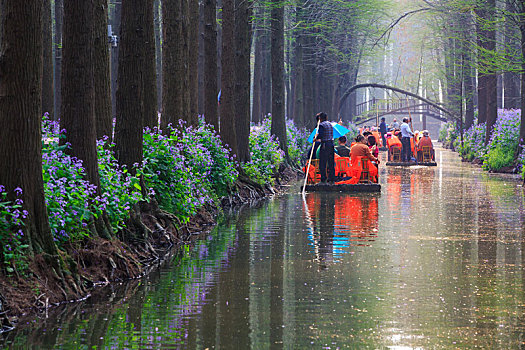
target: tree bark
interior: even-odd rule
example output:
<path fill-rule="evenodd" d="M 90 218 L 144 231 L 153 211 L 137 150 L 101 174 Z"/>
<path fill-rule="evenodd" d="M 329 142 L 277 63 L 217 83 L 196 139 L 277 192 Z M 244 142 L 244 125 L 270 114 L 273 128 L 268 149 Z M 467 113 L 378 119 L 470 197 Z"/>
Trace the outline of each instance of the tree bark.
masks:
<path fill-rule="evenodd" d="M 250 92 L 251 82 L 250 59 L 252 36 L 251 23 L 252 11 L 251 9 L 252 3 L 246 0 L 235 0 L 235 67 L 236 71 L 235 88 L 235 121 L 238 151 L 238 162 L 245 162 L 250 160 L 249 144 L 250 124 Z"/>
<path fill-rule="evenodd" d="M 294 118 L 295 124 L 299 127 L 305 127 L 304 102 L 304 91 L 303 87 L 304 83 L 304 60 L 303 53 L 304 39 L 304 35 L 302 29 L 298 29 L 296 40 L 295 51 L 295 75 L 294 108 Z M 297 10 L 297 22 L 300 23 L 302 16 L 302 8 L 298 7 Z"/>
<path fill-rule="evenodd" d="M 516 109 L 520 108 L 520 73 L 516 72 L 504 72 L 503 76 L 504 92 L 504 109 Z M 520 42 L 518 38 L 520 34 L 519 31 L 519 27 L 514 24 L 510 18 L 506 17 L 504 27 L 505 27 L 504 32 L 505 37 L 504 39 L 505 45 L 510 54 L 507 54 L 507 59 L 514 62 L 517 58 L 512 56 L 519 55 L 521 52 Z M 517 11 L 515 4 L 513 0 L 505 0 L 507 14 L 508 13 L 516 13 Z"/>
<path fill-rule="evenodd" d="M 272 95 L 272 114 L 271 133 L 278 138 L 281 149 L 284 151 L 286 158 L 288 158 L 287 137 L 286 132 L 284 96 L 284 9 L 285 3 L 281 0 L 273 0 L 271 12 L 271 61 Z"/>
<path fill-rule="evenodd" d="M 196 125 L 198 124 L 198 108 L 199 102 L 198 98 L 199 94 L 198 73 L 199 45 L 199 0 L 189 0 L 189 26 L 188 30 L 189 38 L 188 42 L 189 58 L 188 66 L 189 72 L 189 84 L 190 102 L 188 119 L 191 124 Z"/>
<path fill-rule="evenodd" d="M 45 252 L 51 255 L 57 255 L 57 250 L 50 230 L 44 196 L 42 170 L 41 103 L 43 63 L 42 59 L 43 39 L 42 2 L 35 0 L 20 1 L 0 0 L 0 11 L 3 15 L 2 38 L 0 49 L 0 121 L 2 126 L 0 133 L 0 184 L 4 186 L 11 200 L 17 198 L 14 192 L 19 186 L 22 190 L 23 208 L 29 212 L 23 229 L 26 233 L 25 239 L 34 253 Z"/>
<path fill-rule="evenodd" d="M 235 4 L 234 0 L 222 0 L 223 7 L 222 14 L 222 47 L 221 68 L 221 97 L 220 102 L 221 106 L 220 117 L 220 134 L 223 142 L 229 146 L 232 150 L 233 154 L 238 155 L 235 119 L 235 81 L 236 77 L 235 56 L 235 49 L 234 47 L 235 37 L 234 33 L 235 29 Z"/>
<path fill-rule="evenodd" d="M 84 1 L 64 0 L 64 26 L 62 80 L 62 126 L 66 131 L 66 139 L 60 141 L 63 143 L 68 142 L 72 147 L 67 151 L 72 155 L 83 161 L 83 165 L 86 171 L 87 178 L 97 189 L 97 194 L 101 195 L 96 145 L 96 133 L 94 83 L 94 14 L 93 1 Z M 104 223 L 103 216 L 95 220 L 96 230 L 99 235 L 105 238 L 111 238 L 111 228 Z"/>
<path fill-rule="evenodd" d="M 156 71 L 157 93 L 157 111 L 161 111 L 162 105 L 162 43 L 162 30 L 161 25 L 162 21 L 161 8 L 161 0 L 154 0 L 154 4 L 155 38 L 156 62 Z M 156 123 L 158 124 L 158 114 Z"/>
<path fill-rule="evenodd" d="M 116 156 L 120 164 L 126 165 L 130 170 L 135 163 L 141 164 L 143 157 L 142 152 L 144 116 L 144 100 L 145 96 L 143 84 L 145 74 L 152 74 L 151 69 L 146 73 L 145 54 L 148 39 L 153 41 L 153 32 L 146 29 L 149 24 L 146 18 L 148 12 L 147 7 L 152 5 L 152 1 L 136 0 L 124 0 L 122 4 L 121 37 L 119 53 L 117 99 L 117 117 L 115 131 Z M 155 96 L 153 102 L 157 101 Z M 151 37 L 147 38 L 148 33 Z"/>
<path fill-rule="evenodd" d="M 521 33 L 521 49 L 522 57 L 525 57 L 525 5 L 525 1 L 520 1 L 520 17 L 519 26 Z M 521 114 L 521 118 L 519 138 L 519 143 L 518 148 L 515 154 L 519 154 L 522 150 L 522 147 L 525 147 L 525 113 L 523 113 L 524 108 L 522 108 Z M 521 106 L 525 106 L 525 61 L 522 61 L 521 86 Z"/>
<path fill-rule="evenodd" d="M 205 27 L 204 36 L 204 90 L 204 114 L 206 122 L 214 126 L 216 131 L 219 132 L 218 111 L 218 104 L 217 100 L 218 90 L 217 75 L 218 77 L 217 64 L 217 32 L 216 9 L 216 0 L 204 0 L 204 7 L 203 5 Z"/>
<path fill-rule="evenodd" d="M 141 0 L 145 2 L 144 7 L 145 15 L 144 13 L 143 26 L 144 30 L 142 40 L 144 40 L 144 50 L 143 85 L 143 97 L 144 105 L 143 126 L 152 127 L 157 127 L 158 125 L 157 93 L 155 43 L 154 4 L 154 0 Z"/>
<path fill-rule="evenodd" d="M 111 138 L 112 132 L 111 95 L 111 86 L 110 63 L 108 40 L 108 4 L 107 0 L 94 0 L 94 7 L 94 68 L 95 104 L 96 127 L 97 139 L 107 136 Z"/>
<path fill-rule="evenodd" d="M 117 46 L 112 46 L 111 51 L 111 90 L 112 112 L 112 116 L 116 118 L 116 92 L 117 88 L 118 66 L 118 56 L 120 41 L 121 33 L 120 35 L 121 19 L 121 1 L 118 1 L 113 4 L 112 19 L 112 30 L 114 35 L 117 35 Z"/>
<path fill-rule="evenodd" d="M 204 6 L 203 2 L 199 2 L 199 12 L 198 16 L 199 20 L 198 45 L 198 104 L 198 112 L 199 116 L 204 116 L 204 71 L 205 67 L 204 40 L 205 40 L 204 35 L 205 28 L 204 17 Z"/>
<path fill-rule="evenodd" d="M 63 25 L 63 0 L 55 0 L 55 39 L 54 43 L 55 57 L 54 84 L 55 82 L 54 93 L 55 93 L 54 100 L 54 116 L 55 120 L 60 119 L 61 107 L 61 78 L 62 56 L 62 47 Z"/>
<path fill-rule="evenodd" d="M 175 125 L 179 119 L 184 119 L 186 97 L 185 84 L 187 83 L 186 76 L 187 70 L 185 66 L 187 63 L 184 52 L 186 43 L 183 30 L 184 4 L 188 0 L 167 0 L 162 2 L 163 38 L 162 63 L 163 65 L 163 85 L 161 126 L 164 131 L 169 123 Z"/>
<path fill-rule="evenodd" d="M 43 65 L 42 88 L 42 114 L 49 113 L 50 119 L 54 119 L 54 90 L 53 67 L 53 48 L 52 35 L 51 0 L 44 0 L 43 3 Z"/>
<path fill-rule="evenodd" d="M 262 38 L 263 32 L 263 22 L 264 8 L 262 4 L 257 4 L 254 22 L 253 37 L 254 35 L 254 70 L 252 104 L 252 109 L 251 118 L 253 122 L 258 123 L 262 120 L 261 111 L 262 80 L 263 60 L 262 46 L 263 42 Z"/>

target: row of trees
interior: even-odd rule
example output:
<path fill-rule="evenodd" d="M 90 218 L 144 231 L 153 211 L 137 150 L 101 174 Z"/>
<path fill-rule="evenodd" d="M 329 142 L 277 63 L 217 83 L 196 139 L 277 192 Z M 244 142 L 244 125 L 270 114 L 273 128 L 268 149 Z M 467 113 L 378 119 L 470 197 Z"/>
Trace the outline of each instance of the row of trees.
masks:
<path fill-rule="evenodd" d="M 177 125 L 179 118 L 190 124 L 198 124 L 198 114 L 203 114 L 207 122 L 213 125 L 241 162 L 249 160 L 248 139 L 251 121 L 258 121 L 267 113 L 272 113 L 272 133 L 279 139 L 282 149 L 286 152 L 286 114 L 303 127 L 320 108 L 336 113 L 339 109 L 337 102 L 345 87 L 356 82 L 360 60 L 366 53 L 365 47 L 377 30 L 376 22 L 380 12 L 371 10 L 378 0 L 297 2 L 290 4 L 280 0 L 254 2 L 239 0 L 203 0 L 125 0 L 113 3 L 106 0 L 75 1 L 71 0 L 37 0 L 19 1 L 1 0 L 0 119 L 3 126 L 0 132 L 0 180 L 14 201 L 17 187 L 23 190 L 22 199 L 28 214 L 25 236 L 33 253 L 45 252 L 51 255 L 57 255 L 49 228 L 44 200 L 41 161 L 41 117 L 44 112 L 59 120 L 67 135 L 61 142 L 69 144 L 68 152 L 83 161 L 89 182 L 100 187 L 95 140 L 104 136 L 113 137 L 118 162 L 131 168 L 142 161 L 143 128 L 159 126 L 164 129 L 170 124 Z M 108 238 L 113 235 L 105 217 L 100 216 L 94 222 L 97 235 Z M 118 45 L 108 33 L 108 22 L 118 35 Z M 250 59 L 253 51 L 254 59 L 252 72 Z"/>
<path fill-rule="evenodd" d="M 428 11 L 438 15 L 434 17 L 434 24 L 443 54 L 443 75 L 446 81 L 445 98 L 448 108 L 457 114 L 460 128 L 464 130 L 473 125 L 477 109 L 477 123 L 487 123 L 485 142 L 489 141 L 497 115 L 497 108 L 520 108 L 525 102 L 524 74 L 525 70 L 523 55 L 525 48 L 525 2 L 518 0 L 507 0 L 500 2 L 493 0 L 480 0 L 471 2 L 466 1 L 454 2 L 440 1 L 432 3 Z M 522 115 L 520 139 L 525 138 L 525 119 Z"/>

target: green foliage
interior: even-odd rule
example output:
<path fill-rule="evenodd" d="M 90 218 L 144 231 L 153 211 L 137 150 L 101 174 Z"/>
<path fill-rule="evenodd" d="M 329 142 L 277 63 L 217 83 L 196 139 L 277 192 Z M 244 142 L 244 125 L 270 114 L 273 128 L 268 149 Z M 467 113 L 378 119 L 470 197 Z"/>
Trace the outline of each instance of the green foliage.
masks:
<path fill-rule="evenodd" d="M 18 198 L 12 203 L 8 198 L 4 187 L 0 185 L 0 251 L 3 257 L 0 264 L 8 275 L 14 272 L 23 273 L 27 267 L 27 251 L 28 245 L 24 243 L 23 221 L 27 216 L 28 212 L 22 209 L 22 200 Z M 18 197 L 22 194 L 22 190 L 18 188 L 14 190 Z"/>
<path fill-rule="evenodd" d="M 498 146 L 495 148 L 490 150 L 486 159 L 482 167 L 487 170 L 492 170 L 497 171 L 504 167 L 512 166 L 514 162 L 514 152 L 506 147 L 502 146 Z"/>
<path fill-rule="evenodd" d="M 249 145 L 251 158 L 249 162 L 246 162 L 241 165 L 246 174 L 253 180 L 262 185 L 267 183 L 272 185 L 274 181 L 273 175 L 277 172 L 280 165 L 284 160 L 284 152 L 279 148 L 279 144 L 275 137 L 270 132 L 270 119 L 266 118 L 260 125 L 253 126 L 249 137 Z"/>

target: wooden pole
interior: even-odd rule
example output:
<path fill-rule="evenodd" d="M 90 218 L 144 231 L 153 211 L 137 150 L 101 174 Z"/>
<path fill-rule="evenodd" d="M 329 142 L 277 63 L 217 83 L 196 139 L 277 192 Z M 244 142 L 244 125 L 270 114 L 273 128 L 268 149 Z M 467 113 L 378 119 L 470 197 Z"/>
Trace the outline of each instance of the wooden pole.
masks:
<path fill-rule="evenodd" d="M 312 143 L 312 148 L 308 163 L 306 171 L 304 183 L 302 193 L 304 195 L 307 182 L 307 180 L 311 163 L 312 158 L 313 156 L 315 141 L 315 136 L 314 139 Z M 319 130 L 320 118 L 319 118 L 316 129 L 317 129 L 317 133 Z"/>

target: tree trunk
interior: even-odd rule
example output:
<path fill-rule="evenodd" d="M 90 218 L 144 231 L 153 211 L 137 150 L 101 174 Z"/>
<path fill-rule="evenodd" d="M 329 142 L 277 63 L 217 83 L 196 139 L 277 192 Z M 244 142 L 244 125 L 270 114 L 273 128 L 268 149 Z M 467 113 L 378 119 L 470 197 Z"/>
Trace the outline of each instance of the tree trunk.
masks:
<path fill-rule="evenodd" d="M 235 56 L 235 50 L 234 46 L 235 40 L 235 5 L 234 0 L 223 0 L 222 21 L 222 33 L 221 86 L 221 93 L 220 130 L 220 134 L 223 142 L 229 146 L 232 150 L 233 154 L 237 155 L 237 144 L 235 120 L 235 81 L 236 77 Z"/>
<path fill-rule="evenodd" d="M 17 187 L 22 189 L 23 208 L 29 212 L 23 229 L 26 233 L 25 239 L 34 253 L 44 252 L 55 256 L 57 252 L 50 230 L 44 196 L 42 171 L 41 104 L 43 61 L 42 56 L 43 42 L 42 1 L 22 1 L 0 0 L 0 11 L 3 15 L 3 22 L 0 47 L 0 120 L 1 124 L 0 135 L 0 184 L 4 186 L 11 200 L 17 198 L 14 192 Z"/>
<path fill-rule="evenodd" d="M 522 57 L 525 57 L 525 13 L 524 15 L 525 7 L 525 2 L 521 0 L 520 5 L 520 20 L 519 25 L 521 33 L 521 49 Z M 518 154 L 523 150 L 520 148 L 525 147 L 525 113 L 523 113 L 523 107 L 521 113 L 521 118 L 519 140 L 519 145 L 516 154 Z M 522 61 L 521 86 L 521 106 L 525 106 L 525 61 Z"/>
<path fill-rule="evenodd" d="M 55 95 L 54 98 L 54 119 L 56 120 L 60 119 L 61 107 L 61 77 L 62 55 L 62 46 L 63 24 L 63 0 L 55 0 L 55 39 L 54 43 L 55 59 L 54 81 L 55 85 L 54 90 Z"/>
<path fill-rule="evenodd" d="M 53 61 L 52 25 L 51 0 L 44 0 L 43 3 L 43 65 L 42 88 L 42 114 L 49 113 L 50 119 L 54 119 L 54 96 Z"/>
<path fill-rule="evenodd" d="M 262 83 L 261 83 L 263 91 L 261 98 L 261 104 L 262 110 L 261 110 L 263 118 L 268 115 L 271 111 L 272 105 L 272 89 L 271 66 L 271 39 L 269 31 L 265 29 L 263 37 L 263 55 L 264 59 L 263 64 L 262 79 Z M 265 22 L 265 28 L 269 28 L 271 25 L 269 18 Z"/>
<path fill-rule="evenodd" d="M 111 138 L 112 132 L 111 95 L 110 62 L 108 42 L 108 4 L 107 0 L 94 0 L 94 23 L 95 29 L 94 36 L 94 67 L 95 105 L 96 129 L 97 139 L 107 136 Z"/>
<path fill-rule="evenodd" d="M 204 116 L 204 65 L 205 61 L 204 46 L 204 33 L 205 29 L 204 16 L 204 6 L 203 2 L 199 2 L 199 12 L 198 19 L 199 17 L 198 46 L 198 112 L 199 116 Z"/>
<path fill-rule="evenodd" d="M 157 111 L 161 111 L 162 105 L 162 51 L 161 47 L 162 39 L 162 30 L 161 25 L 162 21 L 161 8 L 161 0 L 154 0 L 154 4 L 155 38 L 156 60 L 156 71 L 157 93 Z M 156 115 L 156 124 L 158 124 L 158 115 Z"/>
<path fill-rule="evenodd" d="M 281 148 L 285 153 L 286 158 L 288 158 L 287 137 L 286 132 L 284 96 L 284 9 L 285 3 L 281 0 L 273 0 L 271 12 L 271 61 L 272 95 L 272 114 L 271 133 L 277 137 Z"/>
<path fill-rule="evenodd" d="M 68 142 L 72 147 L 67 151 L 72 155 L 83 161 L 83 165 L 86 171 L 87 178 L 97 189 L 97 194 L 101 195 L 96 145 L 96 133 L 94 83 L 94 10 L 92 1 L 83 1 L 65 0 L 64 7 L 64 26 L 62 80 L 62 126 L 66 131 L 66 139 L 60 141 L 63 143 Z M 104 224 L 103 217 L 99 217 L 95 222 L 97 234 L 105 238 L 111 238 L 110 228 Z"/>
<path fill-rule="evenodd" d="M 197 125 L 198 121 L 198 108 L 199 100 L 198 102 L 199 90 L 198 80 L 199 38 L 199 0 L 189 0 L 189 42 L 188 48 L 189 52 L 189 60 L 188 64 L 189 74 L 189 84 L 190 102 L 190 106 L 188 119 L 191 124 Z"/>
<path fill-rule="evenodd" d="M 121 1 L 118 1 L 113 4 L 112 19 L 112 30 L 114 35 L 117 35 L 117 46 L 112 46 L 111 51 L 111 90 L 112 112 L 112 116 L 116 118 L 116 92 L 117 88 L 118 66 L 118 61 L 119 43 L 121 35 L 120 33 L 121 19 Z"/>
<path fill-rule="evenodd" d="M 520 108 L 520 73 L 516 72 L 505 72 L 503 76 L 504 92 L 504 109 L 516 109 Z M 506 17 L 505 20 L 505 28 L 504 32 L 505 38 L 504 40 L 506 48 L 511 53 L 507 55 L 507 59 L 513 61 L 517 59 L 512 56 L 521 54 L 520 40 L 516 39 L 520 36 L 519 30 L 519 26 L 516 26 L 510 18 Z M 513 0 L 505 0 L 507 14 L 508 13 L 516 13 L 517 9 Z"/>
<path fill-rule="evenodd" d="M 300 28 L 297 33 L 295 49 L 295 75 L 294 108 L 294 118 L 295 124 L 299 127 L 305 127 L 304 102 L 304 94 L 303 90 L 304 80 L 304 69 L 303 54 L 304 38 L 304 34 Z M 297 7 L 297 21 L 299 24 L 302 19 L 302 8 Z"/>
<path fill-rule="evenodd" d="M 217 103 L 218 88 L 217 75 L 218 77 L 217 64 L 217 31 L 216 8 L 216 0 L 204 0 L 204 7 L 203 5 L 205 27 L 204 36 L 204 101 L 204 114 L 206 122 L 214 126 L 216 131 L 219 132 L 218 113 L 218 101 Z"/>
<path fill-rule="evenodd" d="M 250 91 L 251 83 L 250 60 L 252 36 L 251 25 L 251 20 L 252 14 L 251 3 L 245 0 L 236 0 L 235 13 L 235 68 L 236 72 L 235 87 L 235 121 L 238 152 L 238 162 L 245 162 L 250 160 L 249 144 L 250 124 Z"/>
<path fill-rule="evenodd" d="M 147 40 L 153 41 L 153 31 L 146 29 L 146 25 L 153 25 L 146 18 L 148 12 L 147 7 L 152 7 L 152 1 L 136 0 L 125 0 L 122 4 L 121 37 L 119 53 L 117 99 L 117 116 L 115 131 L 116 156 L 120 164 L 126 165 L 130 170 L 135 163 L 141 164 L 142 160 L 143 129 L 144 121 L 144 99 L 146 94 L 143 87 L 145 73 L 152 74 L 151 68 L 146 72 L 145 57 L 146 50 L 151 54 L 151 49 L 147 47 Z M 151 83 L 147 88 L 152 88 Z M 152 101 L 157 101 L 155 96 Z M 147 33 L 151 37 L 146 37 Z"/>
<path fill-rule="evenodd" d="M 185 110 L 186 94 L 184 90 L 187 70 L 185 66 L 187 63 L 184 53 L 186 42 L 183 29 L 184 5 L 187 0 L 167 0 L 162 2 L 163 38 L 162 62 L 163 66 L 163 85 L 161 126 L 164 131 L 169 123 L 175 125 L 179 119 L 184 119 Z"/>
<path fill-rule="evenodd" d="M 143 26 L 144 30 L 142 39 L 144 44 L 143 90 L 144 111 L 143 118 L 143 126 L 151 127 L 152 128 L 158 126 L 158 110 L 156 71 L 155 48 L 155 35 L 154 12 L 154 0 L 141 0 L 147 3 L 143 6 L 145 11 L 143 22 Z M 138 41 L 138 38 L 133 39 Z"/>
<path fill-rule="evenodd" d="M 262 120 L 261 113 L 262 81 L 263 59 L 262 46 L 263 42 L 262 38 L 263 32 L 262 21 L 263 23 L 264 8 L 262 4 L 258 4 L 256 10 L 254 21 L 254 67 L 253 90 L 252 101 L 253 99 L 251 118 L 253 122 L 257 123 Z"/>
<path fill-rule="evenodd" d="M 313 99 L 314 97 L 314 73 L 315 75 L 314 67 L 312 62 L 313 51 L 310 46 L 312 43 L 312 39 L 307 37 L 305 41 L 307 47 L 304 51 L 305 56 L 303 60 L 304 74 L 303 88 L 304 104 L 304 126 L 308 129 L 313 129 L 315 124 L 314 116 L 315 114 Z"/>

